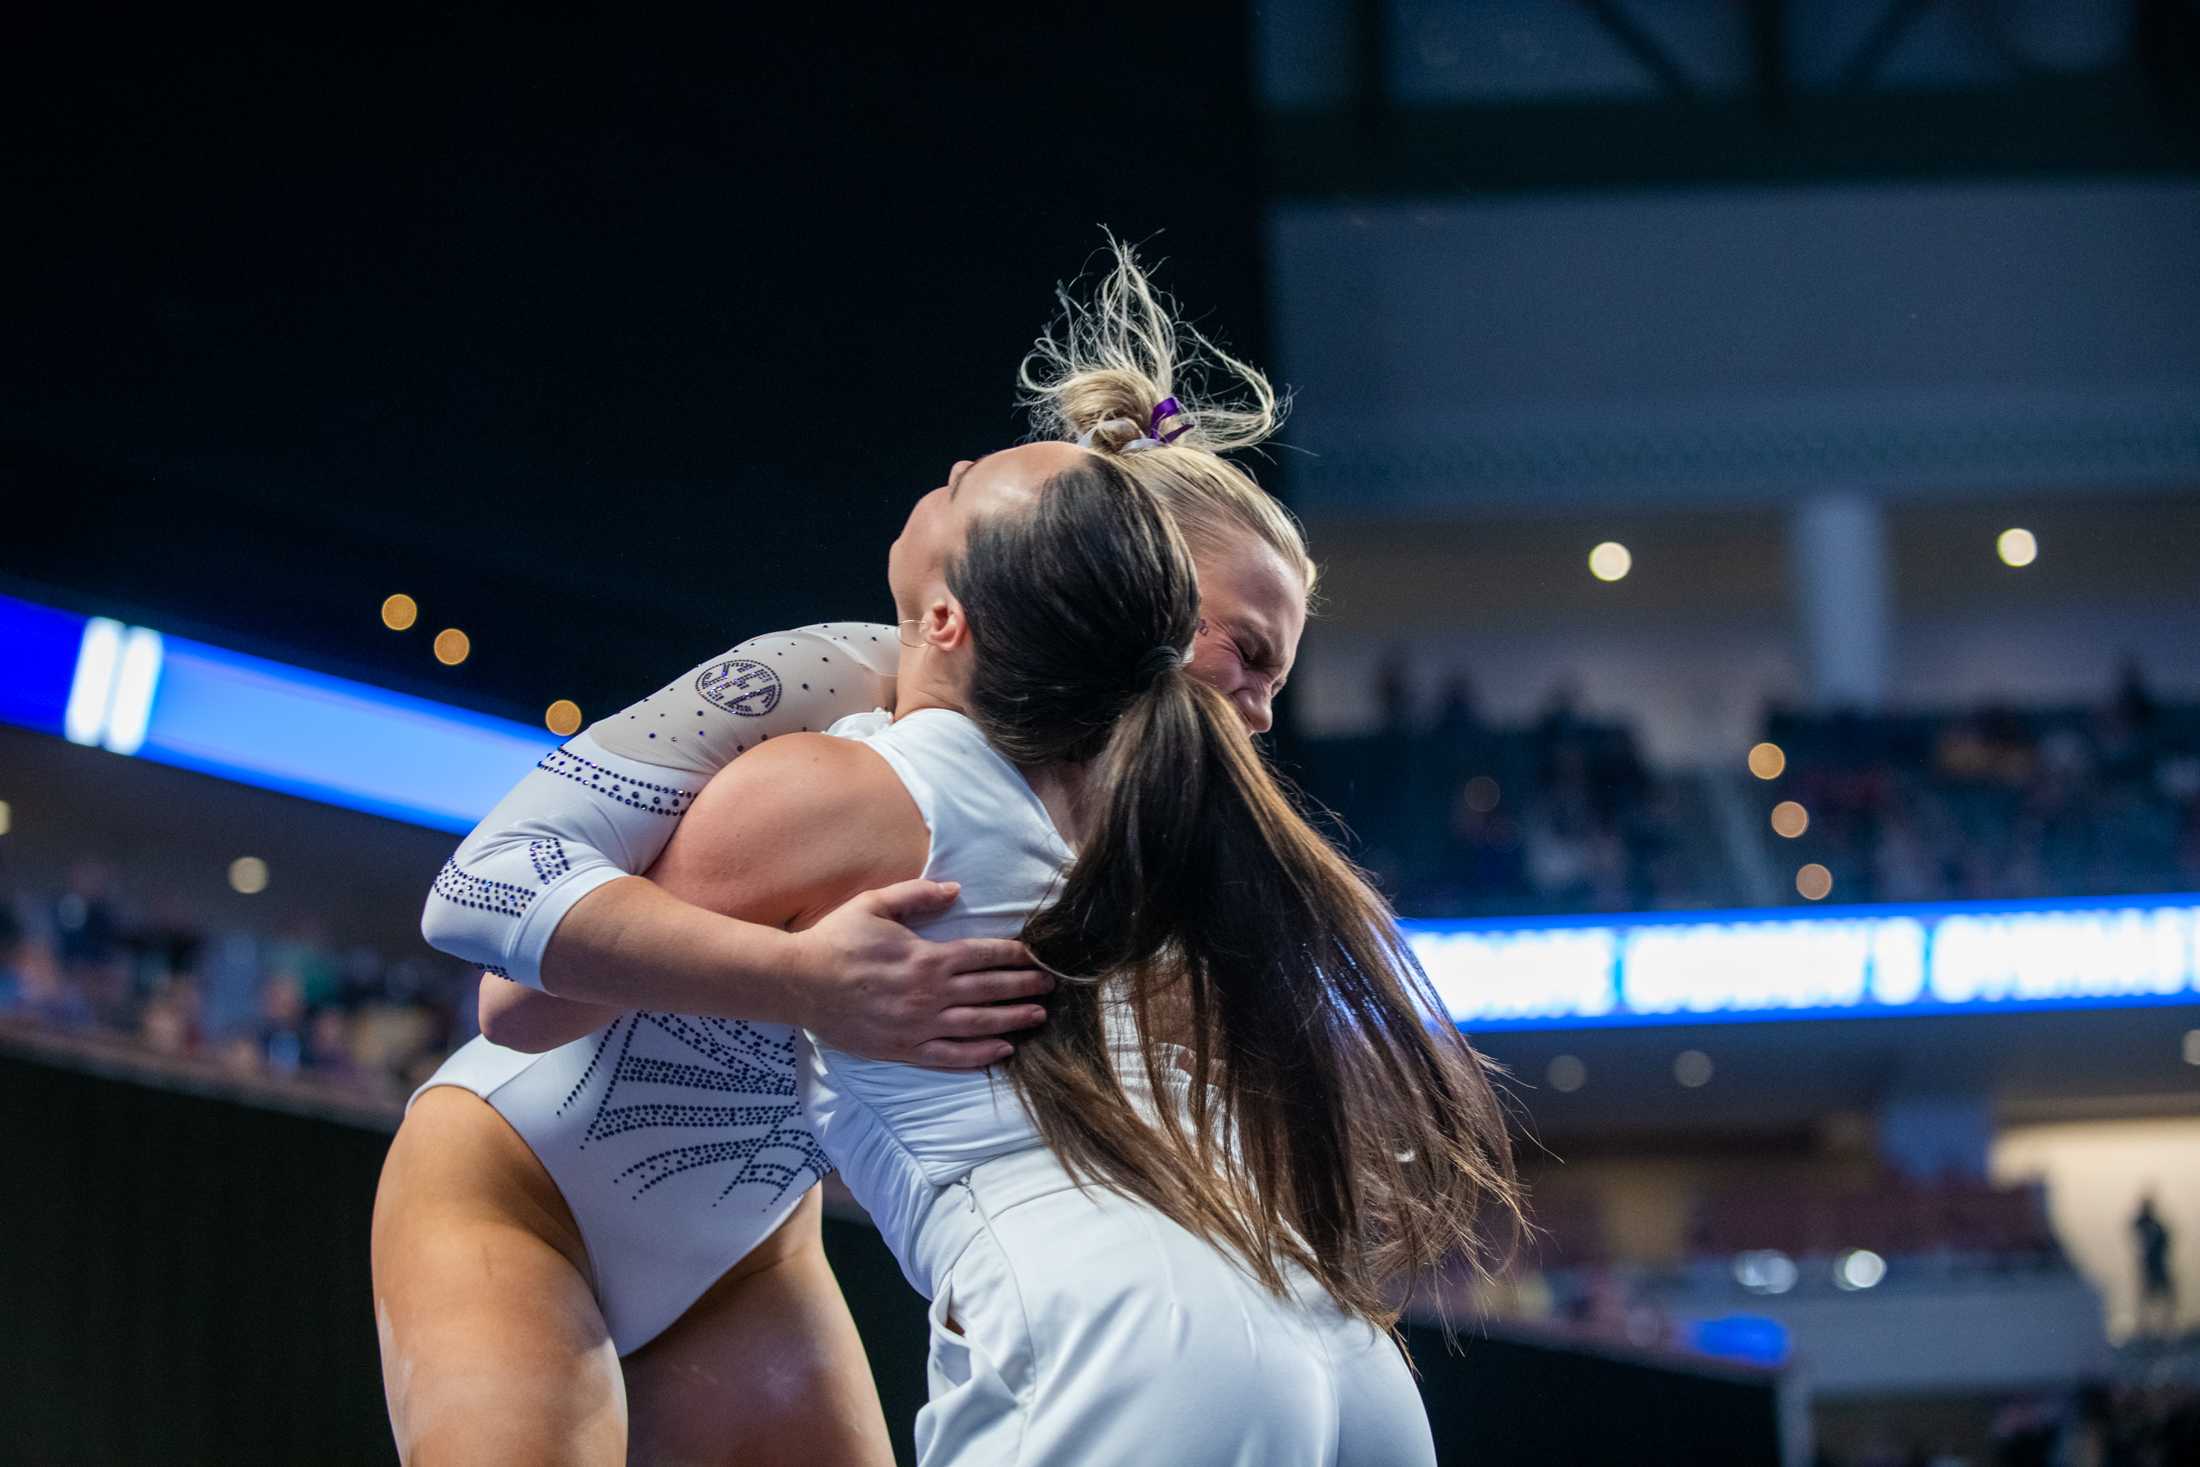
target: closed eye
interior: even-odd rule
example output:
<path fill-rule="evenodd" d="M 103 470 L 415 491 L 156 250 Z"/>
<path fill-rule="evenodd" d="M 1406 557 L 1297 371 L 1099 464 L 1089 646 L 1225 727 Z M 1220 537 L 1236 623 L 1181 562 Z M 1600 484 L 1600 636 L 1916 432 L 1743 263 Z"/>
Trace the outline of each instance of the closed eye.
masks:
<path fill-rule="evenodd" d="M 1268 679 L 1272 690 L 1280 689 L 1288 677 L 1275 653 L 1263 644 L 1253 643 L 1249 649 L 1243 644 L 1238 644 L 1241 662 L 1249 670 Z"/>

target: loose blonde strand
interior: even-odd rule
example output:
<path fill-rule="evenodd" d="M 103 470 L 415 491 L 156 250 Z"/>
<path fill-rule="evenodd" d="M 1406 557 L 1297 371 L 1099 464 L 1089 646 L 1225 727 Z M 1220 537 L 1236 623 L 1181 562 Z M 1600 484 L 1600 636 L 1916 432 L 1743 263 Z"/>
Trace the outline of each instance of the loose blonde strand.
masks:
<path fill-rule="evenodd" d="M 1257 447 L 1275 435 L 1288 411 L 1288 401 L 1259 369 L 1231 354 L 1179 317 L 1173 300 L 1155 288 L 1132 247 L 1108 233 L 1105 254 L 1109 266 L 1084 303 L 1066 285 L 1058 289 L 1059 319 L 1040 335 L 1019 369 L 1020 402 L 1031 414 L 1033 438 L 1073 441 L 1094 432 L 1096 445 L 1118 452 L 1150 426 L 1153 410 L 1167 398 L 1176 397 L 1182 409 L 1173 424 L 1186 430 L 1171 446 L 1219 455 Z M 1137 430 L 1119 441 L 1102 426 L 1128 422 Z M 1211 381 L 1228 384 L 1210 394 Z"/>
<path fill-rule="evenodd" d="M 1083 302 L 1072 291 L 1084 278 L 1058 289 L 1058 317 L 1037 339 L 1019 369 L 1020 403 L 1029 413 L 1031 440 L 1077 441 L 1116 458 L 1123 470 L 1156 496 L 1198 550 L 1209 555 L 1226 549 L 1241 535 L 1251 535 L 1272 548 L 1303 577 L 1310 608 L 1315 600 L 1319 574 L 1298 521 L 1239 464 L 1222 455 L 1257 448 L 1278 433 L 1290 405 L 1263 373 L 1177 318 L 1176 302 L 1155 288 L 1131 245 L 1107 235 L 1104 270 Z M 1127 451 L 1157 428 L 1174 436 L 1167 445 Z M 1179 413 L 1157 426 L 1154 411 L 1173 396 Z"/>

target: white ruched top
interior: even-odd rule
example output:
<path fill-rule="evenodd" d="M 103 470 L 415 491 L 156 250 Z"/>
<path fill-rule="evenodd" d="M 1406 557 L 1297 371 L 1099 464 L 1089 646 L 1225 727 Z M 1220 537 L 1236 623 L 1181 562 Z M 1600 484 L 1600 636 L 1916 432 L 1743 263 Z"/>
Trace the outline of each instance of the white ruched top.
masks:
<path fill-rule="evenodd" d="M 933 1281 L 920 1242 L 928 1215 L 955 1182 L 985 1162 L 1043 1146 L 1033 1121 L 1008 1081 L 988 1071 L 939 1071 L 857 1057 L 817 1044 L 813 1036 L 799 1067 L 801 1101 L 817 1140 L 876 1224 L 914 1286 L 930 1297 Z M 927 938 L 1014 937 L 1032 912 L 1047 901 L 1074 855 L 1022 773 L 990 747 L 974 722 L 954 711 L 924 708 L 892 721 L 882 712 L 841 719 L 828 732 L 862 742 L 885 758 L 911 794 L 931 834 L 923 876 L 962 885 L 956 902 L 944 915 L 912 926 Z"/>

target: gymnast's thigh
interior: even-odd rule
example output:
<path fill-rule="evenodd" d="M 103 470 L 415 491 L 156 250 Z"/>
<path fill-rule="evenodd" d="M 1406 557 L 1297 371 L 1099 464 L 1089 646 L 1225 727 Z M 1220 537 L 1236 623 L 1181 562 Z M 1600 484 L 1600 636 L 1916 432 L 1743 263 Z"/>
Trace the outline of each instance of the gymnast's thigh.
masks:
<path fill-rule="evenodd" d="M 405 1467 L 508 1462 L 578 1467 L 621 1463 L 626 1449 L 626 1400 L 616 1351 L 593 1294 L 577 1230 L 547 1172 L 492 1108 L 470 1092 L 443 1085 L 416 1100 L 388 1154 L 377 1195 L 372 1236 L 375 1308 L 392 1429 Z"/>
<path fill-rule="evenodd" d="M 822 1250 L 820 1193 L 815 1187 L 784 1223 L 663 1332 L 624 1361 L 631 1425 L 630 1463 L 644 1467 L 892 1467 L 892 1444 L 867 1359 L 845 1300 Z"/>

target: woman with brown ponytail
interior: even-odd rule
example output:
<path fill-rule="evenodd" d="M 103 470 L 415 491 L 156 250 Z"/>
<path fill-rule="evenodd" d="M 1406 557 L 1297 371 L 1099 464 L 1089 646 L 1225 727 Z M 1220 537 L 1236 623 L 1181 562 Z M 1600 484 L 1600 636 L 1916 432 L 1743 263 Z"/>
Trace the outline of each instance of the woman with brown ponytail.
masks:
<path fill-rule="evenodd" d="M 1434 1010 L 1384 904 L 1285 799 L 1226 700 L 1182 670 L 1199 621 L 1195 570 L 1180 533 L 1114 455 L 1047 443 L 990 454 L 919 503 L 890 559 L 890 582 L 914 644 L 902 656 L 895 709 L 775 742 L 714 780 L 668 847 L 659 878 L 748 919 L 797 926 L 861 889 L 919 876 L 960 883 L 955 907 L 920 928 L 931 936 L 1020 936 L 1060 979 L 1048 1024 L 993 1073 L 935 1071 L 806 1046 L 803 1105 L 822 1145 L 932 1308 L 931 1402 L 917 1422 L 922 1463 L 1392 1464 L 1434 1460 L 1416 1392 L 1387 1327 L 1398 1280 L 1457 1256 L 1488 1261 L 1477 1214 L 1516 1205 L 1504 1119 L 1480 1059 Z M 805 835 L 799 858 L 754 859 L 796 829 Z"/>
<path fill-rule="evenodd" d="M 924 1071 L 837 1049 L 821 1027 L 802 1059 L 807 1117 L 934 1305 L 933 1403 L 919 1423 L 924 1461 L 1340 1462 L 1425 1460 L 1427 1433 L 1397 1352 L 1379 1336 L 1393 1283 L 1442 1256 L 1495 1257 L 1471 1224 L 1477 1204 L 1518 1219 L 1504 1128 L 1480 1060 L 1450 1030 L 1424 1028 L 1414 974 L 1381 903 L 1282 800 L 1249 743 L 1294 655 L 1314 574 L 1294 524 L 1217 450 L 1257 443 L 1275 424 L 1275 401 L 1257 371 L 1207 353 L 1251 391 L 1237 407 L 1200 402 L 1167 316 L 1125 251 L 1095 298 L 1028 362 L 1024 381 L 1046 441 L 962 464 L 916 508 L 889 564 L 901 622 L 889 715 L 750 747 L 702 792 L 646 881 L 613 881 L 574 904 L 551 934 L 538 989 L 485 978 L 484 1013 L 533 1048 L 600 1045 L 643 1005 L 769 1019 L 742 994 L 706 992 L 701 921 L 783 940 L 856 895 L 920 875 L 961 885 L 944 917 L 907 921 L 930 938 L 1027 936 L 1061 982 L 1047 1026 L 993 1073 Z M 542 1170 L 527 1123 L 481 1091 L 527 1143 L 471 1095 L 414 1110 L 377 1207 L 377 1265 L 394 1420 L 410 1460 L 466 1460 L 470 1443 L 548 1440 L 558 1461 L 600 1458 L 554 1422 L 571 1417 L 616 1461 L 626 1404 L 592 1380 L 590 1281 L 608 1262 L 564 1202 L 593 1181 L 581 1154 Z M 635 1461 L 720 1444 L 712 1460 L 879 1461 L 860 1349 L 812 1349 L 811 1336 L 846 1341 L 845 1309 L 815 1254 L 813 1207 L 798 1212 L 626 1367 L 666 1365 L 666 1386 L 635 1400 Z M 523 1299 L 423 1259 L 426 1238 L 454 1259 L 520 1253 L 543 1289 Z M 564 1388 L 524 1392 L 495 1380 L 540 1369 L 582 1371 Z M 665 1218 L 660 1237 L 748 1224 L 722 1215 Z M 708 1370 L 725 1394 L 686 1386 Z"/>

